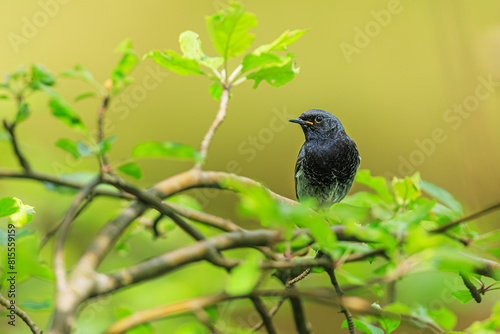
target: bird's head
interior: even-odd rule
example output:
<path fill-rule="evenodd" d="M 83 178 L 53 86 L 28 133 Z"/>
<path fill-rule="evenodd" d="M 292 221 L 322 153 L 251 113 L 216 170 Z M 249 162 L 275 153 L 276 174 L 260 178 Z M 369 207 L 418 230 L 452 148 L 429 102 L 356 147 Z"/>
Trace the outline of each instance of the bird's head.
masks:
<path fill-rule="evenodd" d="M 317 138 L 325 138 L 335 136 L 338 134 L 345 133 L 342 125 L 340 121 L 335 116 L 330 113 L 323 110 L 317 109 L 311 109 L 301 114 L 298 118 L 289 120 L 291 122 L 295 123 L 300 124 L 305 134 L 306 140 Z"/>

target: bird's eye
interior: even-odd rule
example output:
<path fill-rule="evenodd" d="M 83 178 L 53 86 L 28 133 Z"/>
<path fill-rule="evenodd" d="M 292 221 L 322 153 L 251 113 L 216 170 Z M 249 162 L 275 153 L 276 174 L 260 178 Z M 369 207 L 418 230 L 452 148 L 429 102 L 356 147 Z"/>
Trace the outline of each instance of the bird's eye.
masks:
<path fill-rule="evenodd" d="M 323 116 L 317 116 L 315 120 L 318 124 L 319 123 L 323 121 Z"/>

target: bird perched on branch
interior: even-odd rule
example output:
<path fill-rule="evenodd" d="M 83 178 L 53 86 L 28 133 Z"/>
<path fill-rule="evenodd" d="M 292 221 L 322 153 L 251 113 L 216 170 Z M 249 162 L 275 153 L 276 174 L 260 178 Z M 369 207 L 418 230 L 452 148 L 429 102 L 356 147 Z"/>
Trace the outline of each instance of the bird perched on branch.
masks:
<path fill-rule="evenodd" d="M 317 109 L 311 109 L 301 114 L 299 118 L 288 120 L 294 123 L 300 124 L 305 136 L 305 142 L 300 150 L 295 167 L 295 186 L 297 199 L 300 201 L 306 198 L 315 198 L 318 202 L 319 207 L 325 208 L 341 201 L 347 194 L 351 187 L 360 162 L 360 158 L 356 144 L 346 133 L 340 121 L 333 115 L 323 110 Z"/>

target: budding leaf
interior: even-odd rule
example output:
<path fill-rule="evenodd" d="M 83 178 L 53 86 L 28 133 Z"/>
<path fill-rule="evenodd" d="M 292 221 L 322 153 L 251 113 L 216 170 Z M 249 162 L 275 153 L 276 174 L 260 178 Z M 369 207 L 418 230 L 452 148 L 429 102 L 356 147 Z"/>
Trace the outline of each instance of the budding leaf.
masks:
<path fill-rule="evenodd" d="M 231 295 L 244 295 L 250 293 L 254 288 L 258 282 L 260 277 L 259 257 L 254 254 L 252 254 L 247 260 L 232 270 L 229 279 L 228 283 L 226 287 L 226 291 Z"/>
<path fill-rule="evenodd" d="M 304 34 L 308 31 L 307 29 L 305 30 L 295 30 L 291 31 L 287 30 L 280 35 L 277 39 L 272 42 L 268 44 L 263 45 L 257 48 L 252 54 L 259 55 L 263 53 L 266 53 L 272 50 L 286 50 L 288 45 L 292 44 L 300 38 Z"/>
<path fill-rule="evenodd" d="M 142 172 L 140 168 L 136 163 L 132 162 L 121 165 L 118 169 L 118 170 L 137 179 L 140 179 L 142 176 Z"/>
<path fill-rule="evenodd" d="M 257 26 L 257 21 L 254 14 L 246 12 L 241 4 L 234 2 L 216 14 L 207 18 L 207 28 L 213 44 L 220 55 L 226 60 L 241 54 L 245 52 L 249 47 L 255 36 L 247 31 L 250 29 Z"/>
<path fill-rule="evenodd" d="M 147 58 L 151 58 L 158 64 L 166 68 L 171 71 L 175 72 L 181 75 L 193 74 L 198 75 L 204 73 L 200 70 L 198 62 L 192 59 L 184 58 L 175 52 L 176 51 L 168 50 L 162 52 L 155 50 L 144 56 Z"/>
<path fill-rule="evenodd" d="M 278 65 L 274 65 L 260 69 L 247 75 L 247 79 L 251 79 L 255 80 L 253 88 L 257 88 L 260 82 L 264 80 L 272 86 L 277 87 L 282 85 L 290 81 L 295 77 L 298 72 L 298 68 L 294 68 L 293 59 L 293 55 L 288 55 L 284 61 Z"/>

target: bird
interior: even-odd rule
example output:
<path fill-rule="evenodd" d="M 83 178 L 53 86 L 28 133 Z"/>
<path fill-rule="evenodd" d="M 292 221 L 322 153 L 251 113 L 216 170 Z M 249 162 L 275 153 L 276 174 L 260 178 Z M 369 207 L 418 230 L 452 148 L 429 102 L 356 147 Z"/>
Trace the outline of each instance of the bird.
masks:
<path fill-rule="evenodd" d="M 340 120 L 329 112 L 319 109 L 312 109 L 304 112 L 297 118 L 288 120 L 300 125 L 305 135 L 305 141 L 299 152 L 294 173 L 296 195 L 299 202 L 307 198 L 315 198 L 319 208 L 328 208 L 344 199 L 351 187 L 360 164 L 361 159 L 356 144 L 346 133 Z"/>

